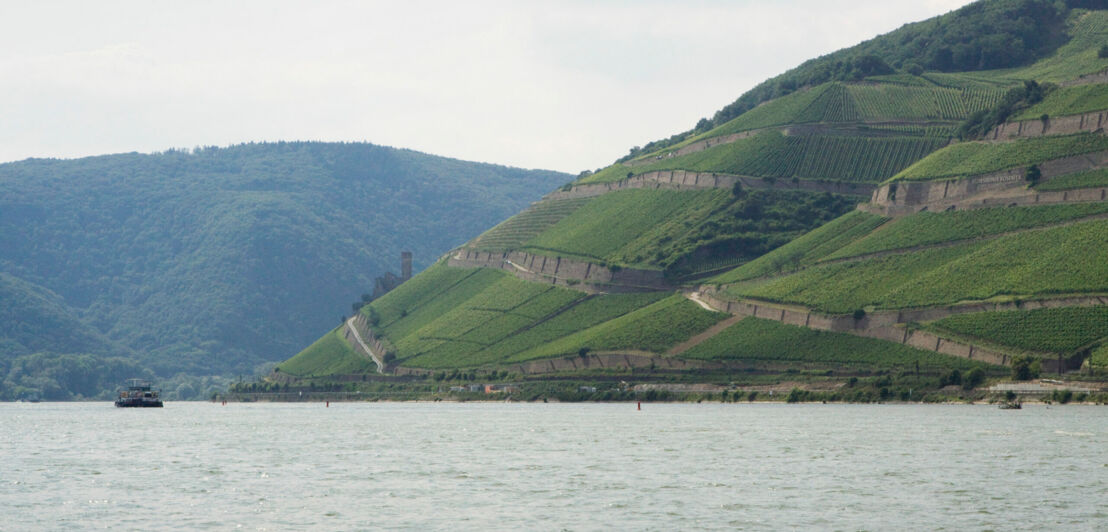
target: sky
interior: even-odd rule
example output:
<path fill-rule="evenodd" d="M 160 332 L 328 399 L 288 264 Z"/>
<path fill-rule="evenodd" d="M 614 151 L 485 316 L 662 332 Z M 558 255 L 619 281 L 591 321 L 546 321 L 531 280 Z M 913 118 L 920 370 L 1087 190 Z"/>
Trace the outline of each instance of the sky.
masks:
<path fill-rule="evenodd" d="M 469 160 L 574 173 L 606 166 L 635 146 L 687 130 L 762 81 L 810 59 L 967 4 L 970 0 L 705 0 L 483 1 L 448 2 L 402 1 L 66 1 L 0 2 L 0 163 L 34 157 L 71 157 L 280 140 L 363 141 Z"/>

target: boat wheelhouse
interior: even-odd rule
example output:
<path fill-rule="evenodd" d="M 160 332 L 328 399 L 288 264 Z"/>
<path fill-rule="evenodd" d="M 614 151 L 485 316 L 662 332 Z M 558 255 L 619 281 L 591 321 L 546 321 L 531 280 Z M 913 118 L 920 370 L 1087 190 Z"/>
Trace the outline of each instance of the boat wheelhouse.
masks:
<path fill-rule="evenodd" d="M 152 389 L 150 382 L 140 379 L 129 379 L 127 389 L 120 391 L 119 395 L 115 402 L 115 406 L 120 407 L 162 407 L 163 403 L 159 395 L 159 391 Z"/>

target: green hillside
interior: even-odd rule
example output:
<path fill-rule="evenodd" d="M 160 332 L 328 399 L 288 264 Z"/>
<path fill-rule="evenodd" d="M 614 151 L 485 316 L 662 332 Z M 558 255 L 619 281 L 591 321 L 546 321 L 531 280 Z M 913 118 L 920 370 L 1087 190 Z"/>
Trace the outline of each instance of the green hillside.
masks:
<path fill-rule="evenodd" d="M 1104 261 L 1104 235 L 1108 233 L 1108 220 L 1096 220 L 1048 229 L 1030 230 L 988 240 L 889 255 L 862 261 L 817 265 L 792 274 L 762 282 L 732 285 L 728 290 L 730 294 L 782 302 L 802 304 L 833 313 L 848 313 L 860 308 L 907 308 L 950 304 L 968 300 L 982 300 L 1002 296 L 1041 297 L 1056 294 L 1108 293 L 1108 262 Z"/>
<path fill-rule="evenodd" d="M 1108 137 L 1098 134 L 1083 133 L 1074 135 L 1031 138 L 1002 143 L 980 142 L 969 142 L 954 144 L 934 153 L 893 176 L 892 180 L 926 180 L 976 175 L 1030 165 L 1074 155 L 1108 150 Z"/>
<path fill-rule="evenodd" d="M 13 374 L 7 365 L 13 358 L 37 352 L 121 357 L 154 372 L 161 380 L 178 375 L 252 375 L 256 367 L 288 358 L 338 322 L 385 271 L 399 272 L 399 252 L 412 250 L 417 270 L 571 178 L 564 174 L 466 162 L 367 144 L 309 143 L 273 143 L 144 154 L 120 154 L 70 160 L 34 159 L 0 165 L 0 285 L 5 294 L 0 309 L 0 380 L 70 389 L 50 375 Z M 11 388 L 3 385 L 0 398 L 11 398 Z"/>
<path fill-rule="evenodd" d="M 582 397 L 575 385 L 628 394 L 628 386 L 794 387 L 814 398 L 865 400 L 987 400 L 989 384 L 1040 373 L 1067 379 L 1075 372 L 1098 387 L 1106 379 L 1104 313 L 1108 305 L 1108 266 L 1107 138 L 1102 128 L 1074 122 L 1061 132 L 1027 129 L 1002 139 L 983 140 L 994 125 L 1030 116 L 1033 120 L 1105 110 L 1108 60 L 1099 55 L 1108 34 L 1108 5 L 1081 1 L 985 0 L 800 65 L 760 85 L 694 128 L 635 148 L 609 166 L 587 173 L 451 252 L 431 268 L 362 310 L 381 347 L 376 356 L 392 361 L 397 385 L 426 397 L 448 397 L 447 382 L 508 382 L 526 399 Z M 341 363 L 347 348 L 325 338 L 286 363 L 290 372 Z"/>
<path fill-rule="evenodd" d="M 508 220 L 475 240 L 472 245 L 476 249 L 495 251 L 514 249 L 540 255 L 566 257 L 605 264 L 647 269 L 662 269 L 673 275 L 689 274 L 717 264 L 752 259 L 852 208 L 853 202 L 845 197 L 792 191 L 754 191 L 737 195 L 731 190 L 706 190 L 690 191 L 634 189 L 609 193 L 582 202 L 572 212 L 525 240 L 519 238 L 513 247 L 503 246 L 508 230 L 518 237 L 521 232 L 513 228 L 529 225 L 539 212 L 549 212 L 539 207 L 546 203 L 557 205 L 580 200 L 562 200 L 545 202 Z"/>

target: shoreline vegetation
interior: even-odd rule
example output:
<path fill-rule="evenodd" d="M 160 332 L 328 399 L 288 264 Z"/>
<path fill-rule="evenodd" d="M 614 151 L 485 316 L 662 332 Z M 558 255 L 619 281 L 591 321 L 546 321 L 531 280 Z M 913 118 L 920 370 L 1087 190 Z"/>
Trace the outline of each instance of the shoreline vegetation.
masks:
<path fill-rule="evenodd" d="M 878 375 L 848 378 L 774 381 L 767 379 L 744 382 L 666 381 L 607 379 L 599 381 L 575 378 L 506 382 L 444 382 L 427 379 L 388 382 L 274 386 L 265 382 L 233 384 L 226 394 L 213 395 L 211 401 L 250 402 L 527 402 L 731 403 L 950 404 L 995 404 L 1012 403 L 1108 405 L 1108 390 L 1100 381 L 1078 378 L 1065 381 L 1046 378 L 1027 381 L 992 379 L 987 383 L 984 373 L 972 371 L 962 375 L 956 370 L 943 375 Z"/>

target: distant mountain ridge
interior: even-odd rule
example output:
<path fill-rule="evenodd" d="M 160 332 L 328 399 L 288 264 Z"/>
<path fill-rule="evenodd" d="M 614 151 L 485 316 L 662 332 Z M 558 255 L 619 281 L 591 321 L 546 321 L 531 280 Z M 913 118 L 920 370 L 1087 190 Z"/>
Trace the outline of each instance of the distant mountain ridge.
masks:
<path fill-rule="evenodd" d="M 351 311 L 350 304 L 373 290 L 373 277 L 398 268 L 401 249 L 413 251 L 417 271 L 443 253 L 571 178 L 567 175 L 463 161 L 363 143 L 281 142 L 147 154 L 118 154 L 70 160 L 33 159 L 0 165 L 0 293 L 4 293 L 0 335 L 0 384 L 12 359 L 37 352 L 84 353 L 129 358 L 165 377 L 181 372 L 194 375 L 252 373 L 257 364 L 285 359 Z"/>

